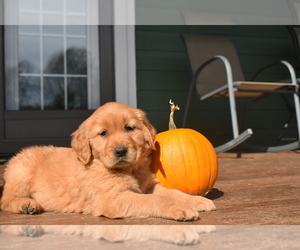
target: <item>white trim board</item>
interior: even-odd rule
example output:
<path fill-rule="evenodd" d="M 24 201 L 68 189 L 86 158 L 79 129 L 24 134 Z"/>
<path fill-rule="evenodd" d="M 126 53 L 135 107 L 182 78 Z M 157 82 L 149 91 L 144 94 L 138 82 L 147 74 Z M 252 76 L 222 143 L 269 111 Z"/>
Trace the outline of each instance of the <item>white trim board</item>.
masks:
<path fill-rule="evenodd" d="M 135 0 L 129 0 L 126 1 L 122 0 L 114 0 L 114 24 L 115 22 L 114 30 L 115 52 L 115 70 L 116 92 L 116 101 L 127 104 L 135 108 L 137 107 L 136 74 L 135 42 L 135 25 L 134 27 L 135 19 Z"/>

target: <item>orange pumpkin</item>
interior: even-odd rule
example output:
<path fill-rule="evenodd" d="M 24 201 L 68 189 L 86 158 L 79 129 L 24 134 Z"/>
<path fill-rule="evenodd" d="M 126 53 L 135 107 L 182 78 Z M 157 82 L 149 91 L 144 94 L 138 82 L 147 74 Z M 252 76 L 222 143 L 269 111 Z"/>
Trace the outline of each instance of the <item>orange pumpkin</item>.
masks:
<path fill-rule="evenodd" d="M 177 129 L 174 123 L 173 117 L 174 111 L 180 108 L 170 101 L 171 107 L 170 122 L 169 127 L 171 130 L 159 133 L 156 137 L 156 150 L 153 155 L 152 171 L 154 172 L 159 180 L 161 185 L 167 188 L 176 189 L 189 194 L 205 196 L 213 187 L 217 177 L 218 167 L 217 157 L 214 148 L 207 138 L 198 132 L 192 129 Z"/>

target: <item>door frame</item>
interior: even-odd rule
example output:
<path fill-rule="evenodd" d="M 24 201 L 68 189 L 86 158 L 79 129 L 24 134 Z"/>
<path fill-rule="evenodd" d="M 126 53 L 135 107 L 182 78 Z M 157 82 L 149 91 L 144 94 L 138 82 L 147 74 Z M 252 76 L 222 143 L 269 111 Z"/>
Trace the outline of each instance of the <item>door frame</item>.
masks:
<path fill-rule="evenodd" d="M 136 58 L 135 35 L 135 0 L 114 0 L 113 10 L 114 15 L 113 16 L 115 43 L 115 69 L 116 97 L 116 101 L 119 102 L 124 103 L 132 107 L 137 108 L 137 98 L 136 75 Z"/>

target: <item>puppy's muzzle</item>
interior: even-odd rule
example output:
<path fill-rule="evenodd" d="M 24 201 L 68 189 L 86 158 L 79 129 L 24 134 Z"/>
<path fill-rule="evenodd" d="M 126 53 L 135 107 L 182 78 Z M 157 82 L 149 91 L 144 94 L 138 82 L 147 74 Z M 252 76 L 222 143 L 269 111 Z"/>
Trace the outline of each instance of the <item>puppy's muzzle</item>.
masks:
<path fill-rule="evenodd" d="M 120 146 L 116 148 L 114 152 L 115 156 L 118 158 L 120 158 L 125 157 L 128 151 L 127 147 L 123 146 Z"/>

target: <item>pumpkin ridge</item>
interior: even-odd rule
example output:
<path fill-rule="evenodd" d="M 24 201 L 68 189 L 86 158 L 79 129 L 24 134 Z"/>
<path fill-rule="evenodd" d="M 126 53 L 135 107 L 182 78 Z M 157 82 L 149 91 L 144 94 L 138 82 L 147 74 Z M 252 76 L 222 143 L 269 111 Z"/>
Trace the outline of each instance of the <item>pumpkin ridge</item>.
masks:
<path fill-rule="evenodd" d="M 205 138 L 206 139 L 206 143 L 203 143 L 204 150 L 205 152 L 204 151 L 205 158 L 206 156 L 205 162 L 211 162 L 211 153 L 208 147 L 210 147 L 210 142 Z M 207 181 L 206 185 L 208 186 L 208 189 L 210 189 L 211 177 L 212 172 L 211 168 L 209 168 L 210 170 L 208 174 L 207 175 Z M 205 191 L 205 192 L 206 193 L 208 190 Z"/>
<path fill-rule="evenodd" d="M 176 133 L 177 144 L 175 145 L 180 145 L 180 152 L 185 152 L 185 146 L 184 148 L 183 144 L 180 139 L 180 136 L 178 136 L 178 133 Z M 182 176 L 176 177 L 179 178 L 181 180 L 187 180 L 187 171 L 186 167 L 184 167 L 184 170 L 179 174 Z M 183 159 L 183 164 L 181 165 L 184 165 L 179 167 L 180 169 L 184 166 L 187 166 L 188 162 L 187 161 L 186 156 L 184 153 L 183 156 L 180 158 Z M 180 189 L 183 188 L 182 181 L 177 180 L 179 181 L 176 183 L 180 184 Z M 178 130 L 180 135 L 181 135 L 184 131 L 181 129 L 177 129 L 177 132 Z M 183 173 L 184 175 L 183 177 L 182 175 Z M 174 131 L 176 131 L 175 129 Z"/>
<path fill-rule="evenodd" d="M 206 162 L 209 161 L 211 164 L 212 160 L 212 156 L 211 158 L 212 154 L 211 150 L 210 148 L 209 150 L 210 144 L 207 143 L 204 145 L 205 149 L 205 156 L 207 153 L 207 156 L 208 160 L 206 158 Z M 212 175 L 212 170 L 210 170 L 208 176 L 209 176 L 208 179 L 207 187 L 208 185 L 208 190 L 205 191 L 205 193 L 210 191 L 211 187 Z"/>
<path fill-rule="evenodd" d="M 213 148 L 213 151 L 209 149 L 207 151 L 209 154 L 209 160 L 211 163 L 212 161 L 214 166 L 218 166 L 218 160 L 215 154 L 216 154 L 214 149 L 211 143 L 209 142 L 210 143 L 205 146 Z M 210 191 L 214 185 L 218 174 L 218 167 L 210 171 L 209 185 L 209 190 L 207 191 Z"/>
<path fill-rule="evenodd" d="M 195 143 L 195 139 L 194 136 L 195 138 L 194 131 L 189 129 L 186 131 L 190 132 L 185 134 L 189 137 L 189 141 L 191 141 L 193 145 L 193 148 L 197 149 L 198 146 L 196 142 Z M 197 178 L 201 173 L 199 166 L 196 166 L 196 168 L 194 167 L 192 168 L 197 170 L 192 174 L 197 175 Z M 193 157 L 196 157 L 197 159 L 198 162 L 200 158 L 201 160 L 201 156 L 199 154 L 199 150 L 195 150 L 197 155 Z M 197 182 L 197 189 L 201 188 L 202 183 Z M 194 176 L 191 178 L 196 178 L 196 176 Z M 192 132 L 193 134 L 190 133 Z M 194 190 L 193 191 L 194 193 Z"/>
<path fill-rule="evenodd" d="M 207 169 L 207 165 L 206 167 L 205 163 L 209 162 L 209 166 L 210 164 L 210 158 L 208 154 L 210 153 L 208 149 L 208 140 L 201 134 L 199 134 L 199 137 L 201 137 L 201 140 L 205 141 L 205 143 L 201 143 L 201 153 L 199 150 L 199 153 L 203 159 L 204 165 L 198 167 L 202 168 L 201 174 L 204 175 L 205 173 L 205 178 L 201 178 L 204 180 L 206 180 L 206 182 L 204 184 L 202 181 L 201 185 L 202 187 L 205 186 L 209 186 L 210 180 L 211 171 L 210 167 L 208 172 Z M 204 170 L 206 171 L 203 171 Z"/>
<path fill-rule="evenodd" d="M 197 176 L 201 176 L 202 182 L 198 184 L 198 188 L 202 190 L 204 186 L 205 187 L 208 187 L 208 190 L 204 190 L 204 194 L 205 193 L 211 189 L 212 175 L 212 170 L 207 171 L 207 166 L 203 164 L 208 162 L 210 166 L 213 161 L 212 160 L 213 152 L 210 146 L 211 144 L 208 139 L 201 134 L 196 131 L 192 130 L 190 130 L 193 134 L 189 133 L 189 135 L 192 139 L 193 144 L 194 148 L 200 147 L 197 151 L 196 149 L 197 156 L 197 160 L 202 164 L 198 166 L 197 167 Z M 203 143 L 198 143 L 197 144 L 198 140 L 202 140 L 205 142 Z M 197 142 L 195 141 L 194 137 L 196 137 Z"/>
<path fill-rule="evenodd" d="M 191 180 L 188 184 L 188 193 L 194 193 L 195 191 L 194 183 L 196 182 L 197 183 L 197 187 L 196 189 L 200 188 L 200 186 L 197 182 L 197 181 L 199 174 L 199 170 L 197 166 L 194 166 L 190 164 L 195 162 L 195 159 L 197 159 L 196 162 L 197 162 L 199 158 L 198 154 L 198 150 L 194 150 L 193 150 L 192 155 L 190 152 L 189 154 L 191 155 L 189 160 L 186 164 L 186 166 L 188 166 L 187 172 L 189 172 L 191 168 L 193 170 L 192 175 L 193 173 L 192 179 L 194 179 L 195 180 Z M 196 148 L 196 144 L 194 140 L 193 135 L 191 135 L 191 131 L 193 134 L 193 130 L 189 129 L 185 129 L 185 136 L 189 139 L 187 139 L 190 144 L 191 141 L 194 147 L 192 149 Z M 195 152 L 193 151 L 196 151 L 196 155 L 195 156 Z M 188 177 L 185 178 L 188 179 Z M 195 170 L 196 168 L 196 172 Z"/>

